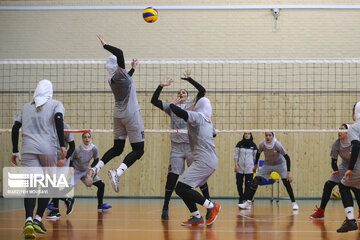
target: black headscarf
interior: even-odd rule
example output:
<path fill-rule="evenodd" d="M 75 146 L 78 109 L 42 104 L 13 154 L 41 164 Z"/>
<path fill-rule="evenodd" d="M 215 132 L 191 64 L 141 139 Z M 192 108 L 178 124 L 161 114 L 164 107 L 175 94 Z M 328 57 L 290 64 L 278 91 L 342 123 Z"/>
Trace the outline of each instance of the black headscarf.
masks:
<path fill-rule="evenodd" d="M 249 148 L 247 149 L 252 148 L 257 149 L 257 147 L 255 143 L 253 141 L 253 137 L 251 132 L 250 135 L 250 139 L 245 139 L 245 132 L 243 135 L 243 139 L 237 143 L 236 147 L 241 148 Z"/>

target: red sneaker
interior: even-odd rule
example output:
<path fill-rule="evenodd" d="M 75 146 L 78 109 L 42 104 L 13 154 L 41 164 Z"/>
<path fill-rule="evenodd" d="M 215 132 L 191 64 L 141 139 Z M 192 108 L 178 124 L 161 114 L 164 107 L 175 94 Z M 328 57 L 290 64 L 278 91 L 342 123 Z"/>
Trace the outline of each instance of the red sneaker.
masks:
<path fill-rule="evenodd" d="M 209 215 L 208 213 L 206 217 L 206 222 L 207 226 L 208 226 L 214 223 L 221 208 L 221 205 L 220 205 L 216 203 L 214 203 L 214 207 L 210 209 Z"/>
<path fill-rule="evenodd" d="M 313 214 L 309 216 L 311 217 L 309 218 L 314 219 L 323 219 L 324 217 L 324 210 L 322 208 L 318 208 L 317 205 L 315 210 L 317 211 Z"/>
<path fill-rule="evenodd" d="M 203 217 L 198 218 L 194 216 L 192 216 L 192 217 L 188 219 L 188 220 L 181 223 L 182 226 L 203 226 L 204 224 L 204 222 Z"/>

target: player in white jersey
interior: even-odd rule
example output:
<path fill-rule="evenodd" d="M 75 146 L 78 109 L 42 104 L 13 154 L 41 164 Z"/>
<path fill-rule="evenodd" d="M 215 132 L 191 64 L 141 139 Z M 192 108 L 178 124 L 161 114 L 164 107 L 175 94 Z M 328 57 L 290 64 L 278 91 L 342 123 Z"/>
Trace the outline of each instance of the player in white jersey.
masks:
<path fill-rule="evenodd" d="M 215 147 L 213 138 L 214 134 L 214 128 L 211 121 L 212 109 L 210 100 L 205 97 L 202 97 L 194 102 L 190 110 L 184 110 L 177 106 L 179 99 L 173 99 L 170 105 L 172 112 L 187 122 L 188 126 L 188 133 L 191 149 L 194 156 L 194 160 L 190 167 L 186 169 L 177 184 L 175 191 L 181 197 L 191 213 L 190 219 L 181 223 L 184 226 L 199 226 L 204 225 L 204 221 L 197 208 L 196 204 L 202 205 L 209 210 L 206 215 L 206 224 L 210 225 L 214 223 L 221 208 L 219 204 L 212 202 L 204 197 L 198 192 L 193 189 L 206 183 L 209 178 L 217 168 L 218 164 L 218 159 L 215 151 Z"/>
<path fill-rule="evenodd" d="M 169 220 L 168 210 L 169 212 L 169 204 L 172 193 L 174 190 L 179 176 L 184 172 L 186 160 L 188 168 L 193 161 L 193 155 L 190 146 L 188 136 L 186 133 L 171 133 L 171 149 L 170 160 L 165 190 L 165 197 L 161 216 L 163 220 Z M 176 116 L 170 109 L 170 103 L 159 100 L 159 96 L 164 86 L 170 86 L 173 80 L 169 78 L 163 79 L 153 95 L 151 102 L 152 104 L 165 112 L 171 117 L 171 123 L 170 125 L 171 129 L 187 129 L 187 123 L 182 119 Z M 188 91 L 184 89 L 179 89 L 177 96 L 179 99 L 177 106 L 184 110 L 189 110 L 194 100 L 199 99 L 204 96 L 206 91 L 204 87 L 190 77 L 192 71 L 186 71 L 184 74 L 185 78 L 181 78 L 191 83 L 199 92 L 193 101 L 189 101 Z M 206 199 L 210 199 L 210 197 L 207 183 L 205 183 L 200 189 Z"/>
<path fill-rule="evenodd" d="M 292 203 L 292 209 L 298 211 L 299 207 L 295 200 L 291 183 L 293 179 L 290 172 L 290 158 L 282 145 L 275 137 L 275 133 L 271 132 L 265 132 L 265 137 L 264 141 L 259 144 L 258 152 L 256 156 L 255 165 L 253 170 L 255 173 L 258 168 L 258 162 L 262 151 L 265 155 L 264 165 L 260 169 L 256 176 L 252 182 L 247 200 L 245 203 L 237 205 L 242 209 L 251 209 L 252 202 L 251 202 L 256 192 L 258 186 L 260 182 L 264 179 L 268 180 L 272 172 L 277 172 L 280 176 L 289 196 Z M 286 162 L 284 162 L 284 157 Z"/>
<path fill-rule="evenodd" d="M 257 147 L 253 140 L 253 135 L 249 132 L 245 132 L 243 135 L 243 139 L 237 143 L 234 153 L 234 160 L 235 166 L 234 170 L 236 174 L 236 183 L 239 196 L 238 204 L 244 203 L 249 195 L 250 188 L 253 177 L 253 169 L 257 151 Z M 243 180 L 245 177 L 245 188 L 243 191 Z"/>
<path fill-rule="evenodd" d="M 38 84 L 34 93 L 34 97 L 32 101 L 24 105 L 20 112 L 13 118 L 15 122 L 12 128 L 12 137 L 13 149 L 12 162 L 17 166 L 17 159 L 21 160 L 20 163 L 21 167 L 50 167 L 63 166 L 66 161 L 66 150 L 64 140 L 64 126 L 63 122 L 64 110 L 62 103 L 56 100 L 52 99 L 53 93 L 52 83 L 48 80 L 41 80 Z M 42 217 L 50 198 L 38 198 L 38 207 L 36 213 L 35 219 L 33 219 L 33 212 L 35 208 L 36 198 L 25 198 L 24 202 L 26 214 L 24 232 L 25 238 L 35 238 L 35 232 L 45 234 L 46 230 L 42 222 Z M 22 153 L 20 157 L 18 149 L 19 131 L 22 127 Z M 59 144 L 62 151 L 61 160 L 57 161 L 57 150 Z"/>
<path fill-rule="evenodd" d="M 344 176 L 339 184 L 340 193 L 346 215 L 346 219 L 342 225 L 336 232 L 345 232 L 357 230 L 358 228 L 354 215 L 353 200 L 351 193 L 351 189 L 355 194 L 355 195 L 359 194 L 360 188 L 360 157 L 359 153 L 360 149 L 360 102 L 357 102 L 353 108 L 353 119 L 355 123 L 349 126 L 347 134 L 352 146 L 350 159 L 347 171 L 345 172 Z"/>
<path fill-rule="evenodd" d="M 91 139 L 91 135 L 88 131 L 82 134 L 82 138 L 83 142 L 80 146 L 76 147 L 75 151 L 71 157 L 70 164 L 74 169 L 74 186 L 77 186 L 80 179 L 86 186 L 85 180 L 91 160 L 94 160 L 91 166 L 94 167 L 99 160 L 98 148 L 92 143 Z M 99 213 L 112 207 L 104 202 L 103 201 L 105 186 L 104 182 L 96 175 L 93 180 L 93 184 L 98 188 L 97 192 L 98 204 L 97 208 Z M 71 198 L 72 207 L 76 198 Z M 73 209 L 71 207 L 71 212 Z"/>
<path fill-rule="evenodd" d="M 67 159 L 65 164 L 64 167 L 69 167 L 70 162 L 70 158 L 73 153 L 75 149 L 75 143 L 73 133 L 69 132 L 64 132 L 64 134 L 65 148 L 69 150 L 67 150 L 66 159 Z M 62 216 L 61 215 L 59 211 L 59 198 L 53 198 L 52 200 L 47 207 L 50 211 L 46 218 L 51 219 L 58 219 Z M 72 209 L 72 203 L 70 198 L 60 198 L 60 200 L 64 201 L 67 208 L 67 214 L 71 213 Z M 61 152 L 59 148 L 57 154 L 58 160 L 60 160 L 61 156 Z M 64 130 L 67 129 L 71 129 L 69 125 L 65 123 L 64 124 Z"/>
<path fill-rule="evenodd" d="M 144 153 L 144 129 L 139 106 L 136 95 L 136 90 L 134 82 L 131 77 L 137 65 L 137 61 L 135 58 L 132 63 L 132 69 L 128 73 L 125 68 L 125 63 L 123 51 L 106 43 L 101 35 L 97 35 L 103 48 L 109 51 L 113 54 L 107 59 L 106 67 L 109 74 L 108 77 L 108 81 L 114 95 L 115 100 L 114 113 L 114 144 L 112 148 L 107 151 L 97 165 L 89 170 L 85 180 L 87 186 L 92 186 L 93 179 L 103 166 L 109 161 L 122 153 L 125 145 L 125 141 L 128 136 L 133 151 L 128 154 L 117 170 L 109 170 L 108 175 L 115 193 L 119 191 L 119 183 L 121 175 L 137 160 L 141 158 Z"/>
<path fill-rule="evenodd" d="M 348 169 L 351 153 L 351 143 L 348 137 L 346 132 L 338 132 L 338 139 L 333 143 L 330 156 L 331 156 L 331 164 L 333 172 L 326 183 L 324 185 L 323 192 L 321 200 L 321 204 L 319 208 L 317 208 L 316 212 L 309 216 L 312 219 L 320 219 L 324 218 L 324 214 L 326 206 L 330 198 L 332 190 L 335 186 L 339 184 L 345 173 Z M 353 192 L 355 193 L 355 197 L 359 207 L 360 205 L 360 194 L 357 192 Z M 348 124 L 342 124 L 339 129 L 342 130 L 348 129 Z M 338 166 L 337 161 L 339 154 L 342 160 Z M 359 211 L 359 220 L 360 218 L 360 209 Z"/>

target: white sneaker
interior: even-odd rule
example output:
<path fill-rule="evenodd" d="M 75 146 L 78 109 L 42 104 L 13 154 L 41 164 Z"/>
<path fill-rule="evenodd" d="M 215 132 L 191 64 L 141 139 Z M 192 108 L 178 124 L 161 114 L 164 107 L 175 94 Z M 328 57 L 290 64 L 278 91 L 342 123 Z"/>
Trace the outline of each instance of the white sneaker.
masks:
<path fill-rule="evenodd" d="M 239 208 L 244 209 L 251 209 L 252 204 L 250 200 L 245 201 L 244 203 L 240 204 L 238 204 Z"/>
<path fill-rule="evenodd" d="M 297 211 L 298 209 L 299 211 L 299 207 L 297 203 L 296 202 L 292 202 L 292 209 Z"/>
<path fill-rule="evenodd" d="M 115 192 L 119 192 L 119 184 L 120 176 L 117 175 L 117 171 L 115 170 L 109 170 L 108 173 L 108 175 L 110 179 L 112 186 Z"/>

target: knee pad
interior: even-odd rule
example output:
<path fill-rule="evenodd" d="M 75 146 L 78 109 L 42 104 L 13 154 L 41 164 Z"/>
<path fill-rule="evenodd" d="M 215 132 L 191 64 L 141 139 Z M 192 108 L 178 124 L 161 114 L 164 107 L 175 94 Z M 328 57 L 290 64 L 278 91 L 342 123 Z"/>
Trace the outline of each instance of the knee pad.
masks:
<path fill-rule="evenodd" d="M 131 143 L 132 148 L 133 152 L 135 155 L 136 159 L 140 159 L 144 153 L 144 142 L 139 142 L 137 143 Z"/>
<path fill-rule="evenodd" d="M 191 189 L 191 187 L 181 182 L 178 182 L 175 189 L 176 194 L 180 196 L 183 195 L 188 188 Z"/>
<path fill-rule="evenodd" d="M 256 190 L 257 189 L 259 184 L 262 180 L 262 178 L 260 177 L 255 177 L 251 183 L 250 187 L 252 190 Z"/>
<path fill-rule="evenodd" d="M 166 187 L 165 185 L 166 190 L 173 191 L 175 188 L 177 180 L 179 176 L 180 175 L 172 174 L 174 173 L 169 173 L 167 177 Z"/>
<path fill-rule="evenodd" d="M 93 185 L 94 185 L 99 188 L 104 188 L 105 187 L 105 183 L 101 180 L 98 181 L 93 183 Z"/>
<path fill-rule="evenodd" d="M 113 149 L 115 155 L 117 156 L 121 155 L 122 151 L 123 152 L 125 144 L 125 140 L 114 140 L 114 144 Z"/>

